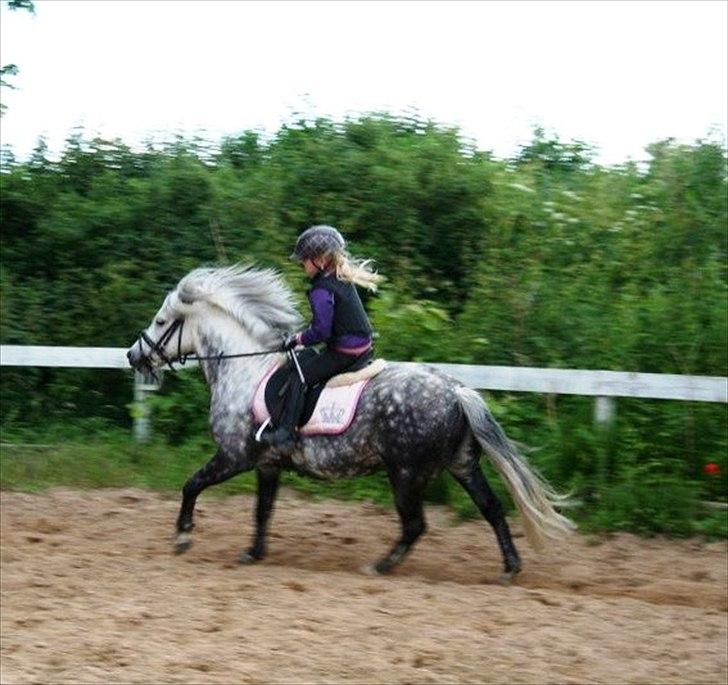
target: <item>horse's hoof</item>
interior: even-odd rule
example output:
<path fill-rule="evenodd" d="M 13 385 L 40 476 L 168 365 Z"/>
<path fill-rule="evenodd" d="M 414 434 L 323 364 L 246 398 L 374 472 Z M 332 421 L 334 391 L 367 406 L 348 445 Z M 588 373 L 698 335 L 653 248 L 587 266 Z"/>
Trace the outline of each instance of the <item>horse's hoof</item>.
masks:
<path fill-rule="evenodd" d="M 249 565 L 260 561 L 261 557 L 255 555 L 248 551 L 241 554 L 238 559 L 239 564 L 244 565 Z"/>
<path fill-rule="evenodd" d="M 176 555 L 180 555 L 188 551 L 192 544 L 191 536 L 188 533 L 184 532 L 178 535 L 175 544 L 174 551 Z"/>
<path fill-rule="evenodd" d="M 510 571 L 505 572 L 500 576 L 498 580 L 499 584 L 506 587 L 511 585 L 512 581 L 513 581 L 520 571 L 520 569 L 515 569 Z"/>
<path fill-rule="evenodd" d="M 366 566 L 362 566 L 358 571 L 366 576 L 377 576 L 381 575 L 377 569 L 376 564 L 367 564 Z"/>
<path fill-rule="evenodd" d="M 391 566 L 384 564 L 380 562 L 368 564 L 360 568 L 360 572 L 366 575 L 373 576 L 379 576 L 387 574 L 391 570 Z"/>

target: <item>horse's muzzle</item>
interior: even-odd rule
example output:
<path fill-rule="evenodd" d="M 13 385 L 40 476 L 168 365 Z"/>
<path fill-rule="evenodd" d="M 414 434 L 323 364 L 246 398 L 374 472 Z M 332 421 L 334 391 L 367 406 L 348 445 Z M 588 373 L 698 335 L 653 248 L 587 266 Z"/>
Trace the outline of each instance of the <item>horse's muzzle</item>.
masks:
<path fill-rule="evenodd" d="M 139 344 L 136 344 L 127 351 L 126 356 L 130 366 L 137 371 L 144 373 L 148 373 L 151 369 L 151 364 L 148 356 L 144 353 Z"/>

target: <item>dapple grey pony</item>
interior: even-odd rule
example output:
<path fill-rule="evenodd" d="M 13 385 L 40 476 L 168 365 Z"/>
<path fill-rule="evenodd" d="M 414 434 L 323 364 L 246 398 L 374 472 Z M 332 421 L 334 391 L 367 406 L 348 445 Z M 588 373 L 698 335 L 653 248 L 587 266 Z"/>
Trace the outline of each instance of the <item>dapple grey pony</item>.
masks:
<path fill-rule="evenodd" d="M 265 557 L 267 529 L 282 471 L 286 469 L 321 479 L 349 478 L 386 469 L 401 522 L 401 536 L 387 554 L 367 569 L 384 574 L 400 563 L 426 528 L 422 500 L 428 481 L 445 468 L 468 493 L 495 533 L 504 561 L 504 582 L 519 572 L 522 566 L 502 507 L 481 470 L 480 455 L 484 451 L 507 486 L 521 514 L 529 540 L 538 547 L 549 538 L 561 538 L 574 525 L 554 508 L 563 499 L 534 472 L 502 431 L 479 394 L 442 373 L 423 364 L 390 363 L 365 386 L 354 421 L 344 434 L 301 437 L 292 455 L 284 456 L 258 443 L 251 407 L 256 387 L 274 362 L 286 359 L 279 350 L 282 336 L 302 325 L 291 291 L 276 271 L 248 266 L 194 269 L 168 295 L 152 322 L 126 354 L 133 368 L 146 373 L 192 354 L 197 355 L 211 392 L 210 425 L 218 449 L 212 459 L 186 481 L 177 526 L 177 552 L 189 548 L 196 499 L 203 490 L 247 470 L 257 471 L 256 527 L 251 547 L 240 556 L 241 563 L 250 563 Z"/>

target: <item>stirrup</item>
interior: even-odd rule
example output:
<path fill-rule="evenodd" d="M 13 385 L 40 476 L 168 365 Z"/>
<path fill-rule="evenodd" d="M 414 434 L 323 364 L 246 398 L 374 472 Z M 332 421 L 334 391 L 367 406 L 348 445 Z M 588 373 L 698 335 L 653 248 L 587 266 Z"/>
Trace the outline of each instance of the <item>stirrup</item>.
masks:
<path fill-rule="evenodd" d="M 255 441 L 260 443 L 262 435 L 266 428 L 271 424 L 271 419 L 269 416 L 263 423 L 258 430 L 255 435 Z"/>

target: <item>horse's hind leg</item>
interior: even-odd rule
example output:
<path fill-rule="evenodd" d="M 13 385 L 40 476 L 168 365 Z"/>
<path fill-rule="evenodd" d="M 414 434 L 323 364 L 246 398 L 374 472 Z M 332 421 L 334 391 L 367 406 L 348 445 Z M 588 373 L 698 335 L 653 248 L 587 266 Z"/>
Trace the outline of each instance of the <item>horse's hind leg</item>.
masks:
<path fill-rule="evenodd" d="M 176 539 L 175 548 L 176 553 L 180 554 L 188 550 L 191 545 L 190 532 L 194 529 L 193 514 L 197 498 L 202 491 L 211 486 L 225 481 L 246 469 L 248 465 L 228 455 L 219 449 L 212 459 L 188 479 L 183 488 L 183 498 L 176 526 L 178 535 Z"/>
<path fill-rule="evenodd" d="M 268 524 L 278 489 L 280 472 L 257 469 L 258 484 L 256 514 L 256 529 L 251 547 L 239 557 L 239 561 L 242 565 L 252 563 L 263 558 L 266 553 L 266 538 Z"/>
<path fill-rule="evenodd" d="M 423 507 L 423 496 L 428 479 L 428 475 L 407 467 L 395 467 L 390 470 L 388 475 L 394 491 L 395 503 L 401 522 L 401 537 L 388 554 L 373 566 L 373 570 L 382 574 L 389 572 L 402 561 L 418 538 L 425 532 L 426 528 Z"/>
<path fill-rule="evenodd" d="M 478 461 L 473 461 L 465 470 L 449 470 L 453 476 L 468 493 L 483 516 L 491 525 L 495 533 L 503 557 L 505 573 L 501 578 L 501 582 L 507 582 L 521 571 L 521 561 L 514 544 L 501 502 L 491 489 Z"/>

